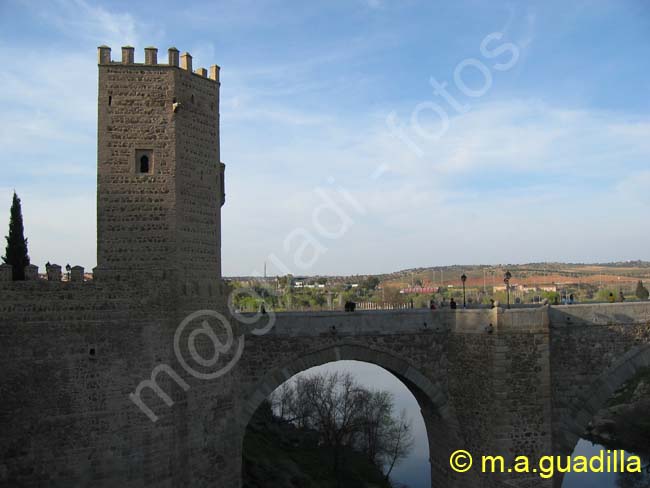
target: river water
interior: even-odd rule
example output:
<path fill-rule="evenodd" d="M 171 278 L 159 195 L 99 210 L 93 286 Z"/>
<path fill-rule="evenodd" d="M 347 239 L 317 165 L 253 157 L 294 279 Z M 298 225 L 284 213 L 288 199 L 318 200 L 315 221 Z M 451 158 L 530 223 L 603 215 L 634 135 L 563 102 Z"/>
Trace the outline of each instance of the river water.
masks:
<path fill-rule="evenodd" d="M 391 478 L 396 485 L 406 486 L 410 488 L 430 488 L 430 469 L 428 459 L 429 449 L 425 426 L 416 400 L 407 388 L 393 375 L 380 367 L 367 363 L 355 361 L 339 361 L 310 369 L 302 373 L 308 375 L 317 372 L 351 372 L 358 382 L 369 388 L 390 391 L 393 395 L 397 414 L 404 409 L 412 422 L 414 442 L 414 446 L 410 456 L 395 468 Z M 650 475 L 646 475 L 647 484 L 639 483 L 617 484 L 617 474 L 611 473 L 569 473 L 565 476 L 562 488 L 650 488 Z M 589 457 L 596 455 L 604 448 L 581 439 L 577 445 L 573 454 Z"/>

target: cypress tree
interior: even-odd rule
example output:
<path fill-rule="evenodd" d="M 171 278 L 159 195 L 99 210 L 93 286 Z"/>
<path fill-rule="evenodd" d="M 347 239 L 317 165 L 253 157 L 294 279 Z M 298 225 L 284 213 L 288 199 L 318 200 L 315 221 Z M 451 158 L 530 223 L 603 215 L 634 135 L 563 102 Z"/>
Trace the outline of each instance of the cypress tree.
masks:
<path fill-rule="evenodd" d="M 7 244 L 5 254 L 2 258 L 5 263 L 12 265 L 13 269 L 13 281 L 25 280 L 25 267 L 31 263 L 28 255 L 27 240 L 24 236 L 23 220 L 20 200 L 14 191 L 12 204 L 10 212 L 9 234 L 6 238 Z"/>
<path fill-rule="evenodd" d="M 643 284 L 642 280 L 639 280 L 637 284 L 636 291 L 635 293 L 638 299 L 644 300 L 648 299 L 648 298 L 650 294 Z"/>

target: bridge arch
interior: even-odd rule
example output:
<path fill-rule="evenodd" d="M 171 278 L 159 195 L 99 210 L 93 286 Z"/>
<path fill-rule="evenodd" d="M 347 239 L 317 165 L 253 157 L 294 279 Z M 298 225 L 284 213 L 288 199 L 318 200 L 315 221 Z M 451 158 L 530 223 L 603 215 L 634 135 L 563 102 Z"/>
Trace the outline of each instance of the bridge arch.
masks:
<path fill-rule="evenodd" d="M 269 371 L 245 395 L 243 414 L 241 418 L 244 425 L 247 425 L 250 419 L 260 405 L 273 391 L 295 375 L 310 368 L 333 362 L 344 360 L 354 360 L 374 364 L 390 372 L 403 382 L 414 394 L 418 401 L 427 399 L 442 419 L 452 425 L 455 418 L 448 403 L 447 395 L 441 385 L 432 382 L 407 361 L 392 354 L 369 346 L 347 343 L 325 346 L 294 358 L 284 364 Z"/>
<path fill-rule="evenodd" d="M 558 440 L 555 444 L 559 454 L 571 454 L 577 443 L 584 433 L 589 423 L 597 413 L 601 409 L 620 387 L 639 373 L 641 369 L 650 366 L 650 345 L 634 346 L 622 356 L 595 380 L 583 395 L 573 402 L 568 412 L 561 422 Z"/>
<path fill-rule="evenodd" d="M 413 395 L 418 403 L 426 427 L 428 442 L 431 471 L 431 486 L 463 487 L 472 486 L 470 476 L 459 477 L 449 469 L 448 459 L 451 452 L 461 446 L 459 425 L 453 408 L 449 402 L 445 387 L 437 382 L 433 382 L 408 361 L 375 347 L 353 343 L 337 343 L 318 348 L 296 356 L 283 364 L 270 370 L 244 393 L 240 419 L 242 432 L 245 432 L 247 426 L 254 413 L 264 400 L 277 388 L 297 374 L 311 368 L 338 361 L 347 360 L 359 361 L 376 365 L 389 372 L 402 382 Z"/>

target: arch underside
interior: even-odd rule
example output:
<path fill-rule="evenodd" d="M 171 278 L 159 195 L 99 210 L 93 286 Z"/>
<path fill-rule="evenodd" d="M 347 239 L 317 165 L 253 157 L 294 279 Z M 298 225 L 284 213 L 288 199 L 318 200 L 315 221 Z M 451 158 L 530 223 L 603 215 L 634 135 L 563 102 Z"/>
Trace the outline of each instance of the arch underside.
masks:
<path fill-rule="evenodd" d="M 427 431 L 432 486 L 460 487 L 475 486 L 469 476 L 459 477 L 449 469 L 448 460 L 451 452 L 462 447 L 460 440 L 459 427 L 453 408 L 448 401 L 446 391 L 442 385 L 433 382 L 407 361 L 387 352 L 374 348 L 357 344 L 348 344 L 344 343 L 313 350 L 308 353 L 292 359 L 266 373 L 245 395 L 240 416 L 242 432 L 244 432 L 249 421 L 259 406 L 273 391 L 295 375 L 310 368 L 342 360 L 360 361 L 373 364 L 386 370 L 398 378 L 412 393 L 420 407 Z"/>
<path fill-rule="evenodd" d="M 572 454 L 578 441 L 585 433 L 589 423 L 600 410 L 605 407 L 609 399 L 627 382 L 633 378 L 644 368 L 650 367 L 650 345 L 634 346 L 597 378 L 588 390 L 576 400 L 572 402 L 568 412 L 562 417 L 555 435 L 554 449 L 558 455 L 568 455 Z M 564 476 L 555 479 L 555 486 L 560 488 Z"/>

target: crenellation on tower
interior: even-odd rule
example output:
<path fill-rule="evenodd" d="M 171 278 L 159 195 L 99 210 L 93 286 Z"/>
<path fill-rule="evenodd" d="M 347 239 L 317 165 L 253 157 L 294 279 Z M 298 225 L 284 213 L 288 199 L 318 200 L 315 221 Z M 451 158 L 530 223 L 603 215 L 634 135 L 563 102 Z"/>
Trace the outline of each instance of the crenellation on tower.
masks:
<path fill-rule="evenodd" d="M 171 66 L 178 67 L 179 65 L 179 51 L 178 49 L 174 47 L 170 47 L 168 50 L 168 65 Z"/>
<path fill-rule="evenodd" d="M 151 46 L 144 48 L 144 63 L 135 63 L 135 48 L 131 46 L 123 46 L 121 49 L 122 58 L 118 62 L 111 59 L 111 47 L 104 45 L 98 47 L 98 65 L 126 66 L 141 67 L 145 66 L 160 67 L 177 67 L 189 72 L 197 76 L 219 82 L 219 75 L 220 67 L 217 65 L 211 65 L 208 71 L 202 67 L 193 70 L 192 65 L 192 55 L 186 51 L 182 55 L 177 48 L 171 46 L 168 50 L 168 64 L 162 64 L 158 62 L 158 48 Z"/>
<path fill-rule="evenodd" d="M 209 79 L 211 79 L 217 82 L 221 81 L 220 80 L 219 78 L 220 72 L 220 66 L 216 65 L 212 65 L 210 68 L 209 73 Z"/>
<path fill-rule="evenodd" d="M 192 72 L 192 57 L 188 52 L 184 52 L 181 56 L 180 63 L 181 68 L 186 70 L 190 72 Z"/>
<path fill-rule="evenodd" d="M 85 268 L 79 265 L 76 265 L 71 268 L 70 273 L 70 281 L 73 282 L 79 282 L 83 283 L 84 282 L 84 278 Z"/>
<path fill-rule="evenodd" d="M 157 59 L 157 55 L 158 49 L 155 47 L 151 47 L 151 46 L 145 48 L 145 64 L 148 65 L 156 65 L 158 64 Z"/>
<path fill-rule="evenodd" d="M 61 282 L 62 278 L 62 269 L 60 265 L 56 264 L 49 264 L 49 262 L 46 266 L 46 273 L 48 281 L 57 282 Z"/>
<path fill-rule="evenodd" d="M 134 64 L 134 48 L 131 46 L 124 46 L 121 48 L 122 52 L 122 64 Z"/>
<path fill-rule="evenodd" d="M 39 279 L 39 269 L 37 265 L 34 264 L 30 264 L 25 267 L 25 277 L 27 281 L 35 281 Z"/>
<path fill-rule="evenodd" d="M 109 46 L 103 45 L 98 47 L 98 64 L 110 64 L 111 62 L 111 49 Z"/>

